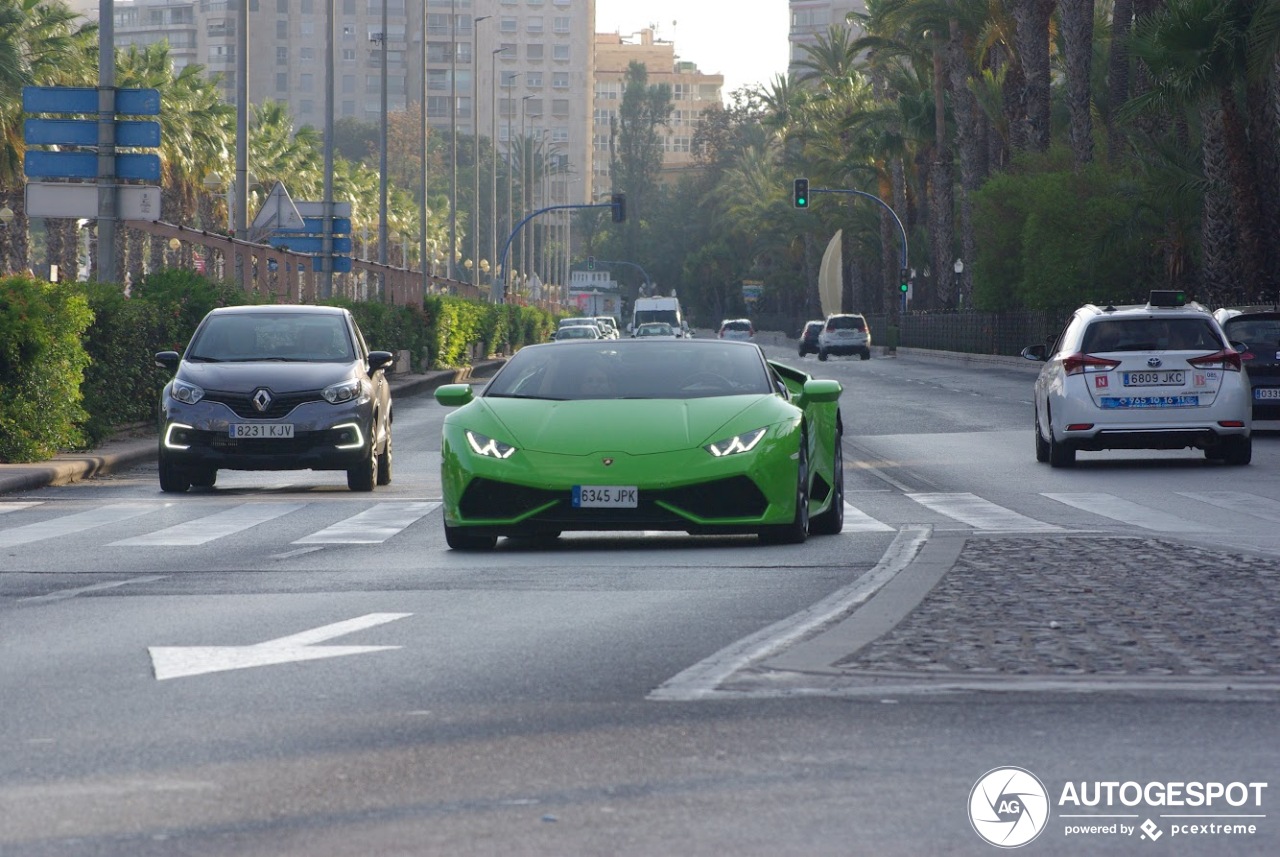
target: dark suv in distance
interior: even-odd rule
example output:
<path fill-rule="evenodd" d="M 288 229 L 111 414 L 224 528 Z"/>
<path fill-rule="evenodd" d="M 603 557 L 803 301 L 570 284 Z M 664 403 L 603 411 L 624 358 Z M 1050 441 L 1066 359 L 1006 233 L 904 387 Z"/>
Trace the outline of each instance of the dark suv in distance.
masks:
<path fill-rule="evenodd" d="M 163 492 L 185 492 L 191 487 L 213 487 L 219 469 L 250 470 L 343 470 L 351 491 L 368 491 L 391 482 L 392 448 L 392 405 L 385 371 L 395 359 L 390 352 L 369 350 L 351 312 L 338 307 L 265 305 L 218 308 L 210 312 L 198 326 L 183 355 L 171 350 L 155 354 L 156 364 L 176 373 L 162 391 L 159 413 L 159 482 Z"/>
<path fill-rule="evenodd" d="M 819 336 L 824 326 L 824 320 L 812 320 L 807 322 L 799 337 L 798 353 L 801 358 L 809 353 L 817 354 L 819 350 Z"/>
<path fill-rule="evenodd" d="M 1215 315 L 1220 321 L 1228 339 L 1237 347 L 1243 346 L 1240 355 L 1249 380 L 1254 429 L 1280 430 L 1280 311 L 1252 311 L 1223 313 L 1220 309 Z"/>

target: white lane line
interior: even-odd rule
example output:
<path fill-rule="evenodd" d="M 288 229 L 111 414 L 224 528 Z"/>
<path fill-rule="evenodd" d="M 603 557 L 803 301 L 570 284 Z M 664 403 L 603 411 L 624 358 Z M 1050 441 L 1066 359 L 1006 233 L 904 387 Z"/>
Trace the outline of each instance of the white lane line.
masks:
<path fill-rule="evenodd" d="M 166 579 L 169 575 L 154 575 L 140 577 L 119 581 L 97 584 L 54 592 L 39 596 L 35 596 L 18 599 L 21 603 L 45 603 L 69 599 L 79 595 L 111 589 L 127 585 L 151 582 Z"/>
<path fill-rule="evenodd" d="M 1036 520 L 978 497 L 970 492 L 957 493 L 914 493 L 906 495 L 912 500 L 943 515 L 968 524 L 979 530 L 1035 532 L 1050 532 L 1061 531 L 1061 527 Z"/>
<path fill-rule="evenodd" d="M 0 514 L 9 513 L 34 506 L 41 505 L 44 501 L 33 501 L 21 502 L 15 501 L 13 502 L 0 502 Z"/>
<path fill-rule="evenodd" d="M 652 691 L 647 698 L 652 700 L 685 701 L 712 698 L 718 694 L 717 687 L 739 670 L 771 656 L 862 604 L 911 563 L 929 537 L 932 528 L 912 526 L 901 529 L 876 566 L 853 582 L 807 608 L 738 641 L 684 670 Z"/>
<path fill-rule="evenodd" d="M 1081 510 L 1145 529 L 1160 532 L 1204 532 L 1215 531 L 1214 527 L 1188 519 L 1176 517 L 1106 493 L 1041 493 L 1046 497 Z"/>
<path fill-rule="evenodd" d="M 376 544 L 384 542 L 440 506 L 439 502 L 412 502 L 408 503 L 380 503 L 367 510 L 306 537 L 296 540 L 291 544 Z"/>
<path fill-rule="evenodd" d="M 195 546 L 232 535 L 303 508 L 307 504 L 299 503 L 265 503 L 248 503 L 147 534 L 111 542 L 111 546 Z"/>
<path fill-rule="evenodd" d="M 1220 507 L 1238 514 L 1242 514 L 1273 522 L 1280 522 L 1280 501 L 1243 492 L 1217 491 L 1219 492 L 1177 492 L 1183 496 Z"/>
<path fill-rule="evenodd" d="M 271 555 L 270 559 L 287 559 L 302 555 L 324 550 L 323 544 L 313 546 L 300 548 L 282 553 Z"/>
<path fill-rule="evenodd" d="M 118 522 L 156 511 L 163 507 L 156 504 L 132 503 L 123 503 L 96 508 L 83 512 L 6 530 L 0 532 L 0 547 L 9 547 L 47 539 L 71 535 L 90 529 Z"/>
<path fill-rule="evenodd" d="M 894 528 L 868 515 L 850 504 L 846 501 L 844 505 L 844 520 L 841 533 L 889 532 L 894 530 Z"/>

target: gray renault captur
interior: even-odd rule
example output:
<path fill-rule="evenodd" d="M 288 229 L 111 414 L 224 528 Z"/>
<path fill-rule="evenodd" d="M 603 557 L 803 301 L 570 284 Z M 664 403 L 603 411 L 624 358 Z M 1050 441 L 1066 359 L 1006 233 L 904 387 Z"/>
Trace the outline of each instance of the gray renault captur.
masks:
<path fill-rule="evenodd" d="M 155 364 L 176 373 L 163 390 L 159 410 L 159 479 L 162 492 L 184 492 L 191 487 L 213 487 L 219 469 L 252 470 L 345 470 L 350 490 L 368 491 L 391 482 L 392 440 L 392 404 L 385 371 L 395 359 L 389 351 L 369 351 L 350 311 L 330 306 L 257 305 L 216 308 L 202 320 L 183 354 L 170 350 L 155 354 Z"/>

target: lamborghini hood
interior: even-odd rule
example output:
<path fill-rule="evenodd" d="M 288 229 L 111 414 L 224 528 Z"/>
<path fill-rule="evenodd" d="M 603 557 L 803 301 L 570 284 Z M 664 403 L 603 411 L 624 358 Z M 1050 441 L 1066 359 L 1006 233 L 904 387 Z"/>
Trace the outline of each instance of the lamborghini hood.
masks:
<path fill-rule="evenodd" d="M 788 418 L 794 409 L 776 396 L 755 394 L 682 400 L 611 400 L 557 401 L 484 397 L 475 401 L 504 427 L 511 443 L 526 450 L 555 454 L 582 455 L 610 451 L 641 455 L 698 447 L 730 434 L 770 425 Z"/>

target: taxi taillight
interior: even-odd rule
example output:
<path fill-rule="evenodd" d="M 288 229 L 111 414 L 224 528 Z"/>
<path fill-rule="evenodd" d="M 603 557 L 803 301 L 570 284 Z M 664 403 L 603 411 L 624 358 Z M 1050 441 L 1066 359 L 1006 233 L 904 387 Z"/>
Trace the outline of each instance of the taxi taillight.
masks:
<path fill-rule="evenodd" d="M 1066 375 L 1070 376 L 1079 374 L 1111 371 L 1120 365 L 1119 361 L 1102 358 L 1082 353 L 1077 353 L 1063 358 L 1063 367 Z"/>
<path fill-rule="evenodd" d="M 1238 372 L 1242 370 L 1242 359 L 1240 353 L 1232 349 L 1225 349 L 1215 353 L 1194 358 L 1189 358 L 1187 362 L 1192 366 L 1199 369 L 1221 369 Z"/>

